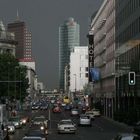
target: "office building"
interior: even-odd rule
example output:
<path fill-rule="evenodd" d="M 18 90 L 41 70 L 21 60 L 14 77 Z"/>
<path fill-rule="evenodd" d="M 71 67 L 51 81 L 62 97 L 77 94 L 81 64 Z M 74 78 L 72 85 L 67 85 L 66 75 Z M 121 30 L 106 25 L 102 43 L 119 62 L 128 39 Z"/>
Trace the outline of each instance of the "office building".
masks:
<path fill-rule="evenodd" d="M 94 52 L 93 57 L 94 64 L 91 65 L 94 66 L 92 79 L 94 87 L 93 91 L 94 101 L 100 101 L 101 106 L 101 110 L 104 115 L 109 117 L 113 117 L 113 114 L 115 107 L 114 103 L 116 95 L 115 74 L 115 25 L 115 0 L 104 0 L 104 1 L 96 14 L 96 15 L 92 20 L 91 25 L 90 32 L 93 31 L 94 42 L 94 46 L 93 48 Z"/>
<path fill-rule="evenodd" d="M 18 16 L 17 19 L 15 22 L 11 23 L 8 24 L 8 28 L 7 26 L 9 32 L 13 32 L 15 35 L 15 39 L 18 43 L 16 49 L 16 57 L 20 62 L 20 59 L 32 60 L 32 50 L 31 46 L 32 48 L 31 41 L 31 34 L 28 30 L 25 22 L 19 20 Z"/>
<path fill-rule="evenodd" d="M 135 120 L 139 119 L 139 116 L 136 110 L 139 110 L 140 98 L 140 76 L 139 78 L 140 72 L 140 22 L 140 1 L 138 0 L 119 0 L 117 1 L 116 2 L 116 61 L 118 74 L 119 74 L 116 80 L 117 86 L 117 95 L 116 93 L 117 99 L 117 110 L 121 110 L 123 112 L 125 111 L 126 113 L 133 114 L 133 119 L 135 113 Z M 129 82 L 129 72 L 135 72 L 135 84 L 133 85 L 132 86 Z"/>

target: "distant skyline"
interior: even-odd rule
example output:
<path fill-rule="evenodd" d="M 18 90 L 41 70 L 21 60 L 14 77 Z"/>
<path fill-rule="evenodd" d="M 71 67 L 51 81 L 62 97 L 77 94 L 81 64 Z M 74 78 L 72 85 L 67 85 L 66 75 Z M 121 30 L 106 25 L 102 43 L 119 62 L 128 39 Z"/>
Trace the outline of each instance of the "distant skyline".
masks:
<path fill-rule="evenodd" d="M 87 45 L 87 40 L 86 35 L 88 32 L 88 27 L 90 22 L 90 18 L 95 11 L 97 11 L 103 1 L 104 0 L 58 0 L 60 1 L 52 0 L 26 0 L 22 1 L 16 0 L 0 0 L 0 20 L 2 20 L 5 26 L 9 23 L 10 23 L 16 20 L 17 16 L 17 9 L 18 11 L 19 19 L 22 21 L 26 22 L 27 26 L 27 27 L 32 34 L 32 45 L 33 57 L 35 58 L 36 64 L 36 70 L 38 75 L 39 81 L 42 81 L 46 86 L 49 89 L 57 88 L 58 86 L 58 57 L 59 43 L 58 39 L 59 35 L 59 27 L 64 21 L 70 17 L 73 17 L 75 20 L 80 26 L 80 45 Z"/>

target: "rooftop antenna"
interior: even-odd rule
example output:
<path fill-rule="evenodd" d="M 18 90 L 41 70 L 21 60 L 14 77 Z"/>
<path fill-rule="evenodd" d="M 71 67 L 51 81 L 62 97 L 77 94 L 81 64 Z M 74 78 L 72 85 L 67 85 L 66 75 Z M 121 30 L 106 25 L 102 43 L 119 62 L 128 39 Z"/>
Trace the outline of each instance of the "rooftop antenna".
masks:
<path fill-rule="evenodd" d="M 19 13 L 17 8 L 17 16 L 16 20 L 19 21 Z"/>

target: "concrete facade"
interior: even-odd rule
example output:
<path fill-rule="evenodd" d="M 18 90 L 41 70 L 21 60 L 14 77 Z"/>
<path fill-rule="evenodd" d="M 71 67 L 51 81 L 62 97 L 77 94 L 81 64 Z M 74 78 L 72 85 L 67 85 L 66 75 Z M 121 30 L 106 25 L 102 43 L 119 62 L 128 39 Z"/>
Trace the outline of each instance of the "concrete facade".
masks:
<path fill-rule="evenodd" d="M 116 90 L 115 83 L 115 76 L 113 75 L 115 72 L 115 0 L 104 0 L 104 1 L 101 6 L 91 23 L 91 29 L 89 30 L 92 30 L 94 35 L 94 67 L 99 69 L 100 75 L 100 80 L 94 82 L 94 87 L 93 91 L 94 97 L 102 102 L 103 111 L 104 115 L 109 117 L 113 117 L 113 111 L 115 107 L 114 104 Z"/>

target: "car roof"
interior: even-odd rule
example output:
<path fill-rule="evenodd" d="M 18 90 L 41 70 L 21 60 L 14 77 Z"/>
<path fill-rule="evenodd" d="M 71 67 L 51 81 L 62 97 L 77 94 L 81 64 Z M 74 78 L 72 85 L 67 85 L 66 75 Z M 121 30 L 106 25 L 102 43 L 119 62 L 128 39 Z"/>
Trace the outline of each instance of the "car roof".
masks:
<path fill-rule="evenodd" d="M 62 121 L 73 121 L 70 119 L 62 119 L 64 120 L 59 120 Z"/>
<path fill-rule="evenodd" d="M 118 135 L 125 137 L 126 136 L 139 136 L 137 134 L 131 133 L 119 133 Z"/>
<path fill-rule="evenodd" d="M 28 136 L 30 137 L 26 136 L 21 140 L 42 140 L 42 138 L 40 137 Z"/>

